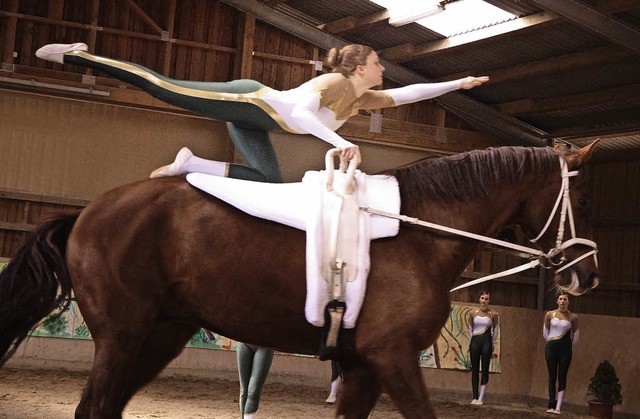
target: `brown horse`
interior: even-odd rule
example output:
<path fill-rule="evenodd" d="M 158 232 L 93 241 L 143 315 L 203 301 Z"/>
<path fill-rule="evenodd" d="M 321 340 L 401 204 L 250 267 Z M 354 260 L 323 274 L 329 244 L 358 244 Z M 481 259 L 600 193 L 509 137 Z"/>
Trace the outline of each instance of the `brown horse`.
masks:
<path fill-rule="evenodd" d="M 305 232 L 253 217 L 191 187 L 183 178 L 177 177 L 141 181 L 113 189 L 98 197 L 77 216 L 62 217 L 40 226 L 0 276 L 0 352 L 2 365 L 37 322 L 54 308 L 67 303 L 72 290 L 95 343 L 95 359 L 75 418 L 119 418 L 128 401 L 182 351 L 189 338 L 202 327 L 233 339 L 297 354 L 318 354 L 321 330 L 305 321 Z M 371 267 L 365 300 L 355 329 L 343 331 L 339 356 L 345 376 L 335 415 L 347 418 L 367 418 L 383 388 L 406 418 L 435 418 L 417 361 L 419 352 L 434 343 L 450 310 L 449 290 L 481 244 L 473 240 L 404 223 L 397 236 L 371 242 Z M 567 160 L 570 170 L 581 168 L 591 154 L 592 145 L 564 157 L 550 148 L 499 148 L 418 162 L 389 172 L 399 180 L 403 214 L 463 230 L 491 236 L 506 224 L 519 223 L 528 235 L 536 237 L 550 216 L 561 186 L 560 160 Z M 594 257 L 586 257 L 556 276 L 556 284 L 581 294 L 598 284 L 597 266 Z M 584 223 L 586 199 L 581 175 L 571 180 L 571 200 L 578 233 L 590 234 Z M 537 244 L 546 250 L 554 248 L 559 222 L 558 214 Z M 568 262 L 591 249 L 579 243 L 562 252 Z"/>

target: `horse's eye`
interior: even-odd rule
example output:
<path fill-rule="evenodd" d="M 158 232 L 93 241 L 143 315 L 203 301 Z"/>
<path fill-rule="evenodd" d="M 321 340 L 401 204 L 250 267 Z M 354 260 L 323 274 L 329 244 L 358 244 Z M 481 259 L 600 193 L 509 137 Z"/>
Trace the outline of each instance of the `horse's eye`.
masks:
<path fill-rule="evenodd" d="M 582 207 L 586 207 L 588 204 L 588 200 L 584 198 L 580 198 L 578 201 L 578 204 Z"/>

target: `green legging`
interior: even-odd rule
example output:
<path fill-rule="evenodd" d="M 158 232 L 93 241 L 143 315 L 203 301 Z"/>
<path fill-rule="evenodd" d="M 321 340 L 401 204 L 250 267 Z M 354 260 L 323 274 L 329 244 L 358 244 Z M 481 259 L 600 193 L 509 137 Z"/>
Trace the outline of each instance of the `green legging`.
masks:
<path fill-rule="evenodd" d="M 266 87 L 257 81 L 244 79 L 227 82 L 200 82 L 175 80 L 157 73 L 143 66 L 128 62 L 107 59 L 84 52 L 64 54 L 64 63 L 93 68 L 137 87 L 154 97 L 167 103 L 219 121 L 225 121 L 234 145 L 247 165 L 229 164 L 229 177 L 241 179 L 276 183 L 283 182 L 276 155 L 269 137 L 269 131 L 283 131 L 276 121 L 266 112 L 258 106 L 252 103 L 207 97 L 199 97 L 199 93 L 209 92 L 242 94 L 255 92 Z"/>
<path fill-rule="evenodd" d="M 258 410 L 261 393 L 273 359 L 273 350 L 267 348 L 259 347 L 242 343 L 238 343 L 236 348 L 240 385 L 240 405 L 241 415 L 254 413 Z"/>

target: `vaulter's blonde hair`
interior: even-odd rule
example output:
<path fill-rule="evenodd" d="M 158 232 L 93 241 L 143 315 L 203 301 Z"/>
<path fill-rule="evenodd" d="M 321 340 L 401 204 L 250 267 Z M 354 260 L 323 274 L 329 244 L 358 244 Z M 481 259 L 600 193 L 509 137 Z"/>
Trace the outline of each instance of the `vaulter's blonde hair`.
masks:
<path fill-rule="evenodd" d="M 332 48 L 328 53 L 325 62 L 326 66 L 333 72 L 338 72 L 345 76 L 351 75 L 359 65 L 365 66 L 368 57 L 374 50 L 370 47 L 358 44 L 350 44 L 340 49 L 336 48 Z"/>

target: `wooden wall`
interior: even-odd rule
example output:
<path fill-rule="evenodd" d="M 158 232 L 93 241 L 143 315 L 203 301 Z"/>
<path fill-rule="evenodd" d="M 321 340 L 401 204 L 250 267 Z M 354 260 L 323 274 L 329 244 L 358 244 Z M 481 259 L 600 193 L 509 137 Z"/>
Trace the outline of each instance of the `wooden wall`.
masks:
<path fill-rule="evenodd" d="M 115 105 L 119 110 L 107 112 L 113 118 L 105 122 L 105 130 L 120 128 L 118 114 L 132 115 L 142 109 L 158 111 L 162 114 L 191 118 L 184 124 L 191 126 L 203 142 L 194 142 L 194 146 L 229 160 L 234 160 L 226 133 L 215 128 L 207 139 L 206 130 L 221 124 L 206 120 L 200 122 L 190 113 L 167 105 L 130 86 L 92 70 L 39 60 L 34 55 L 35 50 L 46 43 L 83 41 L 97 54 L 141 64 L 170 77 L 198 81 L 226 81 L 236 78 L 252 78 L 278 89 L 292 88 L 320 73 L 314 65 L 326 52 L 216 0 L 3 0 L 0 4 L 0 56 L 2 63 L 0 90 L 26 93 L 51 98 L 52 107 L 57 96 L 102 106 L 82 106 L 95 114 Z M 593 220 L 600 249 L 599 256 L 604 276 L 600 287 L 591 294 L 574 300 L 573 307 L 578 312 L 640 317 L 640 262 L 638 185 L 640 181 L 637 158 L 596 161 L 592 185 L 594 206 Z M 494 142 L 473 130 L 463 121 L 447 112 L 432 101 L 375 111 L 384 116 L 382 133 L 370 132 L 370 115 L 366 111 L 348 121 L 338 133 L 362 146 L 366 161 L 363 170 L 368 171 L 394 163 L 400 164 L 420 155 L 447 154 L 494 146 Z M 119 166 L 116 146 L 96 135 L 83 163 L 88 166 L 95 156 L 108 155 L 112 174 L 88 169 L 84 182 L 95 187 L 72 196 L 27 186 L 22 192 L 34 194 L 31 198 L 14 198 L 0 201 L 0 236 L 4 242 L 1 256 L 10 257 L 26 228 L 39 220 L 29 212 L 48 199 L 75 198 L 89 199 L 108 186 L 103 179 L 106 175 L 110 181 L 126 173 L 132 179 L 147 175 L 149 169 L 166 162 L 178 149 L 167 139 L 160 142 L 149 141 L 149 149 L 137 148 L 131 156 Z M 531 308 L 553 308 L 555 299 L 549 278 L 536 270 L 489 284 L 494 304 Z M 327 144 L 312 140 L 309 144 L 290 141 L 286 138 L 274 140 L 279 156 L 302 162 L 285 173 L 288 179 L 298 179 L 304 168 L 317 168 Z M 469 279 L 518 264 L 523 261 L 498 251 L 484 249 L 462 276 Z M 12 148 L 33 136 L 33 125 L 4 117 L 2 127 L 18 134 L 11 138 Z M 477 287 L 453 294 L 458 302 L 477 302 Z M 127 130 L 135 137 L 148 135 L 147 129 L 126 118 Z M 51 122 L 50 135 L 71 129 L 61 117 Z M 34 162 L 31 166 L 22 165 L 26 177 L 43 170 Z M 15 193 L 16 185 L 0 182 L 3 193 Z M 82 88 L 83 92 L 62 91 L 58 87 Z M 0 120 L 5 114 L 1 105 L 12 106 L 0 98 Z M 177 143 L 189 143 L 190 138 L 174 138 Z M 396 87 L 386 80 L 385 87 Z M 214 148 L 204 144 L 213 141 Z"/>
<path fill-rule="evenodd" d="M 575 301 L 574 307 L 587 308 L 591 314 L 610 314 L 614 311 L 617 315 L 640 317 L 640 157 L 631 157 L 612 160 L 597 160 L 593 163 L 592 196 L 592 223 L 594 230 L 594 239 L 598 244 L 600 249 L 598 257 L 603 276 L 602 284 L 590 295 Z"/>
<path fill-rule="evenodd" d="M 0 56 L 6 72 L 1 74 L 11 80 L 3 83 L 14 88 L 31 89 L 28 85 L 10 84 L 12 80 L 86 88 L 109 96 L 82 95 L 83 99 L 119 103 L 184 112 L 153 99 L 134 88 L 90 69 L 38 60 L 34 55 L 36 49 L 48 43 L 86 42 L 91 52 L 108 57 L 138 63 L 169 77 L 198 81 L 227 81 L 234 78 L 251 78 L 278 89 L 293 88 L 321 73 L 315 69 L 316 61 L 324 59 L 326 52 L 218 1 L 212 0 L 195 0 L 184 2 L 173 0 L 117 0 L 113 1 L 95 0 L 5 0 L 0 10 L 0 29 L 9 35 L 0 44 Z M 343 136 L 382 143 L 436 150 L 445 153 L 490 146 L 495 143 L 471 129 L 469 125 L 431 101 L 376 111 L 385 117 L 383 133 L 370 133 L 368 113 L 363 111 L 363 117 L 351 120 L 339 131 Z M 385 88 L 396 86 L 385 80 Z"/>

